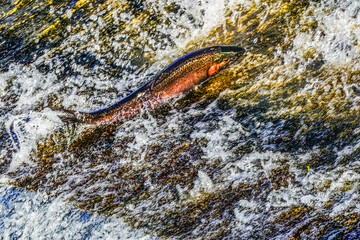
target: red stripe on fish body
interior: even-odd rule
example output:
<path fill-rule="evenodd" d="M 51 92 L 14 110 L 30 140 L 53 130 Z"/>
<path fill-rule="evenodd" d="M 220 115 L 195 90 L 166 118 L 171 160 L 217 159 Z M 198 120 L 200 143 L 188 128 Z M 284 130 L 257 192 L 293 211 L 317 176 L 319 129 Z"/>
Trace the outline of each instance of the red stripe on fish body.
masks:
<path fill-rule="evenodd" d="M 193 88 L 204 80 L 208 78 L 208 66 L 205 66 L 182 77 L 178 78 L 176 82 L 166 88 L 167 89 L 157 91 L 153 94 L 160 96 L 158 97 L 162 99 L 167 99 L 175 97 Z"/>
<path fill-rule="evenodd" d="M 107 124 L 128 119 L 146 109 L 151 110 L 159 106 L 168 99 L 175 97 L 189 90 L 220 71 L 236 60 L 245 51 L 243 48 L 235 46 L 217 46 L 198 50 L 188 54 L 171 64 L 160 73 L 157 77 L 114 105 L 104 109 L 89 113 L 73 112 L 71 116 L 66 116 L 62 118 L 65 121 L 81 122 L 91 124 Z M 225 53 L 225 56 L 220 55 Z"/>

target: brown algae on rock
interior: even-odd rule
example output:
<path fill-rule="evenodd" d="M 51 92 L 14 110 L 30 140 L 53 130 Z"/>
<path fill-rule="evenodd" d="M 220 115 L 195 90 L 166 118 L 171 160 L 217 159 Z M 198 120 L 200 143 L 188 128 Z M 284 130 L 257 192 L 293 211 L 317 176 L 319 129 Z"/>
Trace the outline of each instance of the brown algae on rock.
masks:
<path fill-rule="evenodd" d="M 350 212 L 330 214 L 345 194 L 358 188 L 357 179 L 350 174 L 359 170 L 354 166 L 348 172 L 336 170 L 337 165 L 351 163 L 360 156 L 357 146 L 359 129 L 359 93 L 360 71 L 355 66 L 358 62 L 336 65 L 326 60 L 324 54 L 314 46 L 299 45 L 300 37 L 313 36 L 319 27 L 317 19 L 313 17 L 317 2 L 288 0 L 284 1 L 266 1 L 246 7 L 239 4 L 232 9 L 226 9 L 227 22 L 211 30 L 207 36 L 188 43 L 183 52 L 221 43 L 242 45 L 247 49 L 247 55 L 236 64 L 180 98 L 150 113 L 146 113 L 120 125 L 90 127 L 78 126 L 60 129 L 38 143 L 31 156 L 35 166 L 25 166 L 12 174 L 12 183 L 16 186 L 47 192 L 50 196 L 67 195 L 69 202 L 87 211 L 123 217 L 133 228 L 145 228 L 149 233 L 165 238 L 229 239 L 239 235 L 250 238 L 271 238 L 280 233 L 289 239 L 299 239 L 304 236 L 319 238 L 334 230 L 342 229 L 342 236 L 358 227 L 359 217 Z M 147 40 L 148 35 L 163 35 L 157 26 L 165 22 L 165 27 L 174 23 L 170 13 L 183 10 L 175 2 L 167 7 L 168 14 L 154 14 L 151 9 L 137 10 L 127 1 L 120 2 L 106 1 L 98 5 L 100 16 L 91 18 L 91 11 L 97 2 L 80 1 L 70 10 L 72 14 L 87 17 L 92 27 L 113 22 L 117 27 L 106 29 L 103 35 L 88 35 L 86 26 L 74 24 L 66 15 L 55 16 L 48 14 L 52 24 L 41 28 L 32 34 L 27 34 L 28 44 L 35 47 L 53 40 L 52 55 L 66 55 L 68 50 L 61 40 L 68 34 L 89 39 L 89 45 L 69 41 L 72 47 L 79 53 L 96 41 L 102 43 L 93 51 L 100 54 L 119 51 L 120 46 L 113 44 L 113 38 L 121 34 L 133 36 L 125 40 L 130 46 L 121 57 L 128 57 L 134 65 L 144 70 L 159 60 L 154 51 L 142 51 L 143 46 L 156 50 L 155 44 Z M 101 63 L 96 59 L 85 65 L 87 75 L 91 73 L 90 65 L 105 65 L 115 61 L 116 56 Z M 330 197 L 325 203 L 318 203 L 309 196 L 327 193 Z M 28 25 L 20 21 L 5 33 L 11 35 Z M 107 76 L 114 77 L 122 76 L 115 66 L 105 69 Z M 308 195 L 297 201 L 288 192 L 293 189 L 299 193 L 308 191 Z M 133 14 L 127 23 L 112 16 L 122 13 Z M 220 145 L 228 154 L 225 158 L 210 151 Z M 223 143 L 221 138 L 214 140 L 210 136 L 217 128 L 226 139 Z M 61 97 L 49 98 L 55 108 L 62 108 Z M 247 236 L 243 230 L 247 219 L 254 222 Z M 233 121 L 244 128 L 233 130 L 225 127 Z M 86 86 L 83 94 L 90 97 L 93 87 Z M 140 30 L 146 32 L 146 36 L 137 37 Z M 59 34 L 70 25 L 69 33 Z M 346 146 L 352 146 L 353 150 L 348 155 Z M 17 14 L 14 10 L 6 16 Z M 106 89 L 108 94 L 116 90 Z"/>

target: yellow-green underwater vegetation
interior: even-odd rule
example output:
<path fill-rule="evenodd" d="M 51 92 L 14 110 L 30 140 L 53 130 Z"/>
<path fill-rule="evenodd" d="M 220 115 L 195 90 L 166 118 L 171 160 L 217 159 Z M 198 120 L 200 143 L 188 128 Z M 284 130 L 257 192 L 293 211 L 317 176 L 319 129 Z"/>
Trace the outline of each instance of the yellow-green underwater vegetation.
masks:
<path fill-rule="evenodd" d="M 0 107 L 0 143 L 3 147 L 0 154 L 1 183 L 44 193 L 53 199 L 60 198 L 84 211 L 105 216 L 121 218 L 133 229 L 143 229 L 147 235 L 168 239 L 352 239 L 360 236 L 360 114 L 360 2 L 326 0 L 240 1 L 162 1 L 158 0 L 118 1 L 113 0 L 91 1 L 4 1 L 0 4 Z M 108 106 L 135 90 L 173 61 L 186 53 L 203 47 L 226 44 L 243 46 L 247 52 L 238 62 L 193 90 L 151 112 L 145 112 L 123 123 L 99 126 L 75 124 L 64 125 L 57 116 L 62 109 L 90 111 Z"/>

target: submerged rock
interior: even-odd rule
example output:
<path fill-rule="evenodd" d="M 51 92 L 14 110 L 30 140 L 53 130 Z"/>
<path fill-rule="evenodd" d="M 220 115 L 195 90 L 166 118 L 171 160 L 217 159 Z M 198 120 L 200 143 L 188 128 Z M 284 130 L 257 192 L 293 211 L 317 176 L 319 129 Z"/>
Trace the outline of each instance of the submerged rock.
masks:
<path fill-rule="evenodd" d="M 33 58 L 30 62 L 50 77 L 52 65 L 56 67 L 54 81 L 38 75 L 54 88 L 44 87 L 45 93 L 35 99 L 33 110 L 41 111 L 48 107 L 60 109 L 64 107 L 76 109 L 97 108 L 140 86 L 159 65 L 166 65 L 184 52 L 221 43 L 246 46 L 247 54 L 243 60 L 190 92 L 150 113 L 146 112 L 122 124 L 92 127 L 76 126 L 62 126 L 44 137 L 34 139 L 36 145 L 27 161 L 13 171 L 5 173 L 12 185 L 28 189 L 46 192 L 51 197 L 61 196 L 80 208 L 94 213 L 122 217 L 132 228 L 144 228 L 150 234 L 165 238 L 192 239 L 231 239 L 236 237 L 246 239 L 260 239 L 275 238 L 288 239 L 346 237 L 356 236 L 359 225 L 358 209 L 359 173 L 359 94 L 360 68 L 357 36 L 359 25 L 346 13 L 352 9 L 350 1 L 338 7 L 326 1 L 302 1 L 288 0 L 233 3 L 223 9 L 224 20 L 203 35 L 192 38 L 183 45 L 179 42 L 207 23 L 203 18 L 186 13 L 190 10 L 176 1 L 164 5 L 154 1 L 123 2 L 116 4 L 111 1 L 88 3 L 79 0 L 74 6 L 66 5 L 67 16 L 64 9 L 57 14 L 45 14 L 48 18 L 60 21 L 59 25 L 41 26 L 32 33 L 23 33 L 31 39 L 40 39 L 24 45 L 27 51 L 10 55 L 14 62 L 29 53 L 36 53 L 45 59 Z M 15 76 L 6 93 L 0 95 L 6 103 L 14 102 L 6 114 L 14 114 L 19 100 L 8 97 L 12 94 L 23 96 L 16 84 L 21 82 Z M 134 74 L 144 76 L 142 81 L 134 77 L 118 86 L 113 78 Z M 343 30 L 333 22 L 340 15 L 347 25 Z M 13 34 L 28 26 L 19 22 L 8 34 Z M 2 26 L 13 15 L 9 14 L 2 18 Z M 5 132 L 1 136 L 0 141 L 10 142 Z M 2 152 L 2 161 L 7 161 L 8 152 Z M 4 48 L 12 50 L 17 48 L 9 43 Z M 170 54 L 167 49 L 182 47 Z M 64 34 L 51 41 L 60 31 Z M 15 151 L 6 146 L 6 151 Z M 52 50 L 46 54 L 40 51 Z"/>

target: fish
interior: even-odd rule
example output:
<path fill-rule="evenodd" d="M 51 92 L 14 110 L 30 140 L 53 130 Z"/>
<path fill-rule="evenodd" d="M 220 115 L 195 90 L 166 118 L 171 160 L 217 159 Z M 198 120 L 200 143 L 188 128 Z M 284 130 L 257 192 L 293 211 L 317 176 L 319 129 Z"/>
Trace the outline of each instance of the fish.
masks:
<path fill-rule="evenodd" d="M 61 120 L 66 123 L 82 123 L 94 125 L 109 124 L 121 122 L 134 116 L 145 110 L 152 110 L 169 101 L 169 100 L 187 92 L 206 80 L 214 76 L 222 70 L 226 68 L 239 59 L 245 53 L 245 49 L 239 46 L 212 46 L 191 52 L 173 62 L 148 82 L 132 93 L 118 102 L 108 107 L 92 112 L 84 112 L 69 110 L 63 110 L 65 115 L 60 116 Z"/>

